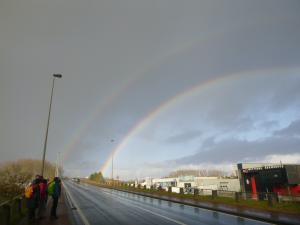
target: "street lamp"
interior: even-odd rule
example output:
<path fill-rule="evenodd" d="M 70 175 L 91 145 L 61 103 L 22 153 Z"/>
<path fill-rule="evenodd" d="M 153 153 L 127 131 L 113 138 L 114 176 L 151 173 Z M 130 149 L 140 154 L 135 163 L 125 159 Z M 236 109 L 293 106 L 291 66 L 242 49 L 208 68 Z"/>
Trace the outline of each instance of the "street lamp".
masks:
<path fill-rule="evenodd" d="M 112 153 L 112 169 L 111 174 L 112 172 L 111 176 L 112 178 L 111 177 L 112 181 L 112 185 L 113 183 L 113 161 L 114 153 Z M 115 142 L 114 141 L 114 139 L 111 139 L 111 143 Z"/>
<path fill-rule="evenodd" d="M 42 168 L 41 173 L 42 177 L 44 175 L 45 159 L 47 144 L 48 134 L 50 118 L 51 112 L 52 102 L 53 94 L 55 79 L 58 78 L 62 78 L 62 75 L 60 74 L 53 74 L 52 86 L 51 93 L 49 109 L 48 116 L 46 131 L 44 143 L 43 153 L 42 164 Z"/>

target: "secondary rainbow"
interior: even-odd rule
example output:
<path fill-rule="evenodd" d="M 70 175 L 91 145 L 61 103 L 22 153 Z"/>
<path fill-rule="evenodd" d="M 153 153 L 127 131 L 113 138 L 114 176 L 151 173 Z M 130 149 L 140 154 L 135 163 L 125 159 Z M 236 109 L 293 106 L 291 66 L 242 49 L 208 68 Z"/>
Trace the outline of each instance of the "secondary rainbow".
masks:
<path fill-rule="evenodd" d="M 211 38 L 220 36 L 229 31 L 227 26 L 227 28 L 221 28 L 212 32 L 206 36 L 187 41 L 181 45 L 177 45 L 169 51 L 156 57 L 154 61 L 151 63 L 148 62 L 148 65 L 144 66 L 131 77 L 119 92 L 116 92 L 106 98 L 104 103 L 95 108 L 88 118 L 82 122 L 78 129 L 75 130 L 67 145 L 63 147 L 63 160 L 67 160 L 69 155 L 75 148 L 77 146 L 81 139 L 86 133 L 88 129 L 93 123 L 96 119 L 100 117 L 105 111 L 107 109 L 116 101 L 116 99 L 124 93 L 132 86 L 139 81 L 142 76 L 141 75 L 145 74 L 156 68 L 157 68 L 161 65 L 167 60 L 178 55 L 178 54 L 189 50 L 198 45 L 199 43 L 211 40 Z M 154 110 L 147 115 L 151 117 L 156 110 Z M 133 132 L 137 126 L 135 126 L 127 133 Z M 163 108 L 164 103 L 160 104 Z M 143 123 L 144 119 L 139 122 Z M 111 158 L 113 154 L 109 157 Z"/>
<path fill-rule="evenodd" d="M 269 69 L 248 71 L 244 71 L 226 75 L 224 76 L 216 76 L 212 79 L 204 81 L 188 89 L 181 92 L 164 102 L 159 105 L 155 109 L 151 111 L 137 123 L 131 128 L 119 144 L 114 148 L 109 156 L 105 162 L 100 169 L 101 172 L 105 172 L 109 165 L 113 156 L 114 156 L 122 149 L 126 146 L 130 139 L 134 136 L 144 128 L 156 117 L 160 114 L 164 112 L 174 106 L 179 102 L 186 98 L 191 96 L 201 91 L 204 91 L 214 85 L 221 84 L 225 82 L 229 82 L 235 79 L 239 79 L 251 76 L 260 75 L 271 75 L 275 74 L 279 75 L 278 70 L 279 71 L 285 68 L 272 68 L 274 69 Z"/>

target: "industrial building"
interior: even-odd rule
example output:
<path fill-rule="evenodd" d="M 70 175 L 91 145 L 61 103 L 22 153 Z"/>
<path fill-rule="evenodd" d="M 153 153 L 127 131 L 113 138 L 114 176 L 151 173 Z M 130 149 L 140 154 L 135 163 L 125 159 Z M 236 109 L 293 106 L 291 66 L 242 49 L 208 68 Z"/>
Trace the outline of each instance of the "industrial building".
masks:
<path fill-rule="evenodd" d="M 236 178 L 230 178 L 208 177 L 204 177 L 184 176 L 180 176 L 182 177 L 170 178 L 161 178 L 157 179 L 147 178 L 145 180 L 141 185 L 142 186 L 146 186 L 147 189 L 150 189 L 152 187 L 157 188 L 159 187 L 167 190 L 168 187 L 174 187 L 174 190 L 178 190 L 175 188 L 182 188 L 186 189 L 197 188 L 201 190 L 213 190 L 236 191 L 240 191 L 240 183 L 238 179 Z"/>
<path fill-rule="evenodd" d="M 168 190 L 168 187 L 172 187 L 172 192 L 178 192 L 181 187 L 187 192 L 192 189 L 196 188 L 203 192 L 215 190 L 233 192 L 240 192 L 252 194 L 255 199 L 260 198 L 260 193 L 262 193 L 261 198 L 264 198 L 264 193 L 274 192 L 281 196 L 285 195 L 292 196 L 300 196 L 300 165 L 292 164 L 282 164 L 260 163 L 239 163 L 237 166 L 237 170 L 238 178 L 207 177 L 182 176 L 171 178 L 146 178 L 144 182 L 139 184 L 149 189 L 152 188 L 160 188 Z"/>
<path fill-rule="evenodd" d="M 251 193 L 255 196 L 258 193 L 273 192 L 277 193 L 281 195 L 289 195 L 300 196 L 300 165 L 292 164 L 267 164 L 247 163 L 243 164 L 241 162 L 238 166 L 238 174 L 240 182 L 241 190 L 243 192 Z"/>

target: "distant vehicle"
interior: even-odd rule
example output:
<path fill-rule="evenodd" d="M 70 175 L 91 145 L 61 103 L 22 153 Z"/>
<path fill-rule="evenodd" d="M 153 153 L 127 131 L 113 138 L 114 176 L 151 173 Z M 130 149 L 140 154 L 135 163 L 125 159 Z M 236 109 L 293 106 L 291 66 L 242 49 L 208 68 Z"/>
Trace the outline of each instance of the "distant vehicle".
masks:
<path fill-rule="evenodd" d="M 72 178 L 72 180 L 73 182 L 80 183 L 80 179 L 78 178 Z"/>

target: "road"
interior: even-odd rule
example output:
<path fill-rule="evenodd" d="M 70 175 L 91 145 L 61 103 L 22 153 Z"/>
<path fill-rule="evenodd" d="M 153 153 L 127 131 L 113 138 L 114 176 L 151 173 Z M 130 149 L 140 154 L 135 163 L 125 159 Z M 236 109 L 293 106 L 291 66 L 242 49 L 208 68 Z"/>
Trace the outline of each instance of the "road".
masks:
<path fill-rule="evenodd" d="M 127 225 L 138 224 L 144 225 L 157 224 L 163 225 L 178 224 L 182 225 L 186 224 L 190 225 L 199 224 L 208 224 L 212 225 L 223 224 L 233 225 L 237 224 L 248 225 L 256 225 L 267 224 L 267 223 L 217 212 L 189 206 L 170 202 L 151 198 L 129 193 L 102 188 L 86 184 L 79 184 L 69 181 L 63 182 L 72 203 L 78 210 L 72 210 L 73 219 L 75 224 L 93 225 L 106 224 L 112 225 L 115 224 L 129 224 Z"/>

